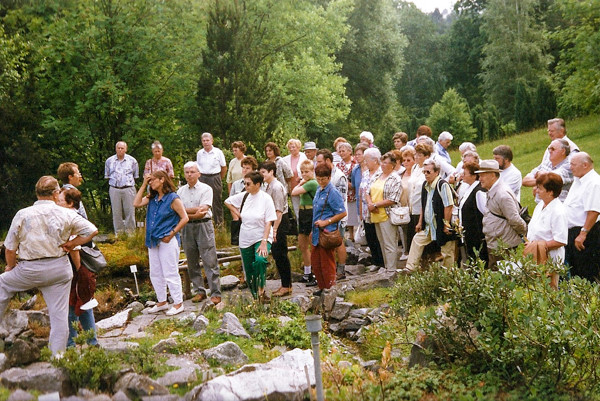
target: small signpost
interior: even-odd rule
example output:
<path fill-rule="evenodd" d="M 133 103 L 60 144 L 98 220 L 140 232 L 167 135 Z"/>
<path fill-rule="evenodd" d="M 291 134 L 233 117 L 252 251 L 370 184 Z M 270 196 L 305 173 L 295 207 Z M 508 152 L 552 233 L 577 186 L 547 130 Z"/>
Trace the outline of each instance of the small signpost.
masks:
<path fill-rule="evenodd" d="M 136 272 L 137 274 L 137 266 L 135 265 L 130 265 L 130 271 L 133 273 L 136 287 L 137 296 L 138 298 L 140 294 L 139 289 Z"/>

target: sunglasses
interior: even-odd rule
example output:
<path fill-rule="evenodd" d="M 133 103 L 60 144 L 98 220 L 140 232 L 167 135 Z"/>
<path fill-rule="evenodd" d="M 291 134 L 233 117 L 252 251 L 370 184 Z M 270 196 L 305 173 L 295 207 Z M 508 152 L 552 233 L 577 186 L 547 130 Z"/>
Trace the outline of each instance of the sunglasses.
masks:
<path fill-rule="evenodd" d="M 434 171 L 424 170 L 423 169 L 423 173 L 426 174 L 432 174 L 433 172 Z"/>
<path fill-rule="evenodd" d="M 251 180 L 250 182 L 244 182 L 244 186 L 248 186 L 252 185 L 252 184 Z"/>

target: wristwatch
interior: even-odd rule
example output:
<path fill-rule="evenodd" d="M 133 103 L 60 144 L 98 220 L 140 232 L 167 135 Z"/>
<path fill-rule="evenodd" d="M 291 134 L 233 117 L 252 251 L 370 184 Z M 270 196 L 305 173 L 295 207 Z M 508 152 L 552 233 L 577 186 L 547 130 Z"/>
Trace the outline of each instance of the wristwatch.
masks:
<path fill-rule="evenodd" d="M 329 224 L 332 224 L 332 220 L 330 219 L 328 219 Z"/>
<path fill-rule="evenodd" d="M 589 231 L 589 230 L 584 228 L 583 226 L 580 231 L 586 233 L 590 232 Z"/>

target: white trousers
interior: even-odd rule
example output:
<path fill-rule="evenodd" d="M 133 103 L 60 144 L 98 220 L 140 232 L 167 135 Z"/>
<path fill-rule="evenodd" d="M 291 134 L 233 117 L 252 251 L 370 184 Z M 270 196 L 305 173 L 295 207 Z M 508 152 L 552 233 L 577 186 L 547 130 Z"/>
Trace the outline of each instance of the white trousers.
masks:
<path fill-rule="evenodd" d="M 113 216 L 113 223 L 115 234 L 126 231 L 129 232 L 135 231 L 136 227 L 135 214 L 135 209 L 133 204 L 136 193 L 136 189 L 134 186 L 126 188 L 119 189 L 111 186 L 109 189 L 109 195 L 111 203 L 111 207 Z"/>
<path fill-rule="evenodd" d="M 410 250 L 407 261 L 406 268 L 412 271 L 418 268 L 425 246 L 432 242 L 432 241 L 429 231 L 426 235 L 423 230 L 415 234 L 412 241 Z M 453 266 L 455 258 L 456 241 L 450 241 L 441 247 L 441 253 L 443 258 L 442 263 L 443 266 L 449 268 Z"/>
<path fill-rule="evenodd" d="M 398 260 L 398 227 L 391 224 L 389 217 L 386 221 L 379 223 L 375 223 L 376 234 L 379 241 L 383 256 L 385 268 L 388 269 L 396 269 Z"/>
<path fill-rule="evenodd" d="M 149 254 L 150 276 L 151 281 L 157 296 L 158 303 L 167 301 L 167 286 L 175 304 L 183 303 L 182 284 L 178 269 L 178 265 L 180 249 L 177 239 L 174 236 L 169 243 L 160 242 L 157 246 L 148 249 Z"/>
<path fill-rule="evenodd" d="M 9 302 L 15 293 L 29 290 L 37 287 L 42 293 L 47 306 L 50 320 L 49 348 L 53 355 L 66 349 L 68 334 L 68 305 L 71 282 L 73 275 L 71 266 L 67 255 L 59 258 L 50 258 L 31 261 L 20 261 L 11 271 L 0 274 L 0 321 L 2 321 Z"/>

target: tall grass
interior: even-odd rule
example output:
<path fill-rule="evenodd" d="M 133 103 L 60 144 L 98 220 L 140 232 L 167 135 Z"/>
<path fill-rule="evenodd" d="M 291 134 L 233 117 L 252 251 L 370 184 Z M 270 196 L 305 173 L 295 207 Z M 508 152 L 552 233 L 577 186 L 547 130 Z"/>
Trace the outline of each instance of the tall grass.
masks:
<path fill-rule="evenodd" d="M 535 130 L 477 145 L 477 151 L 482 159 L 493 159 L 492 151 L 496 146 L 504 144 L 510 146 L 514 155 L 513 163 L 521 172 L 523 177 L 540 163 L 544 152 L 550 142 L 547 132 L 547 127 Z M 600 137 L 598 133 L 600 126 L 600 115 L 592 115 L 566 121 L 568 137 L 576 143 L 582 151 L 589 153 L 593 160 L 600 162 Z M 530 214 L 535 206 L 531 188 L 523 188 L 521 194 L 521 203 L 529 207 Z M 460 154 L 457 149 L 450 152 L 454 166 L 460 161 Z"/>

